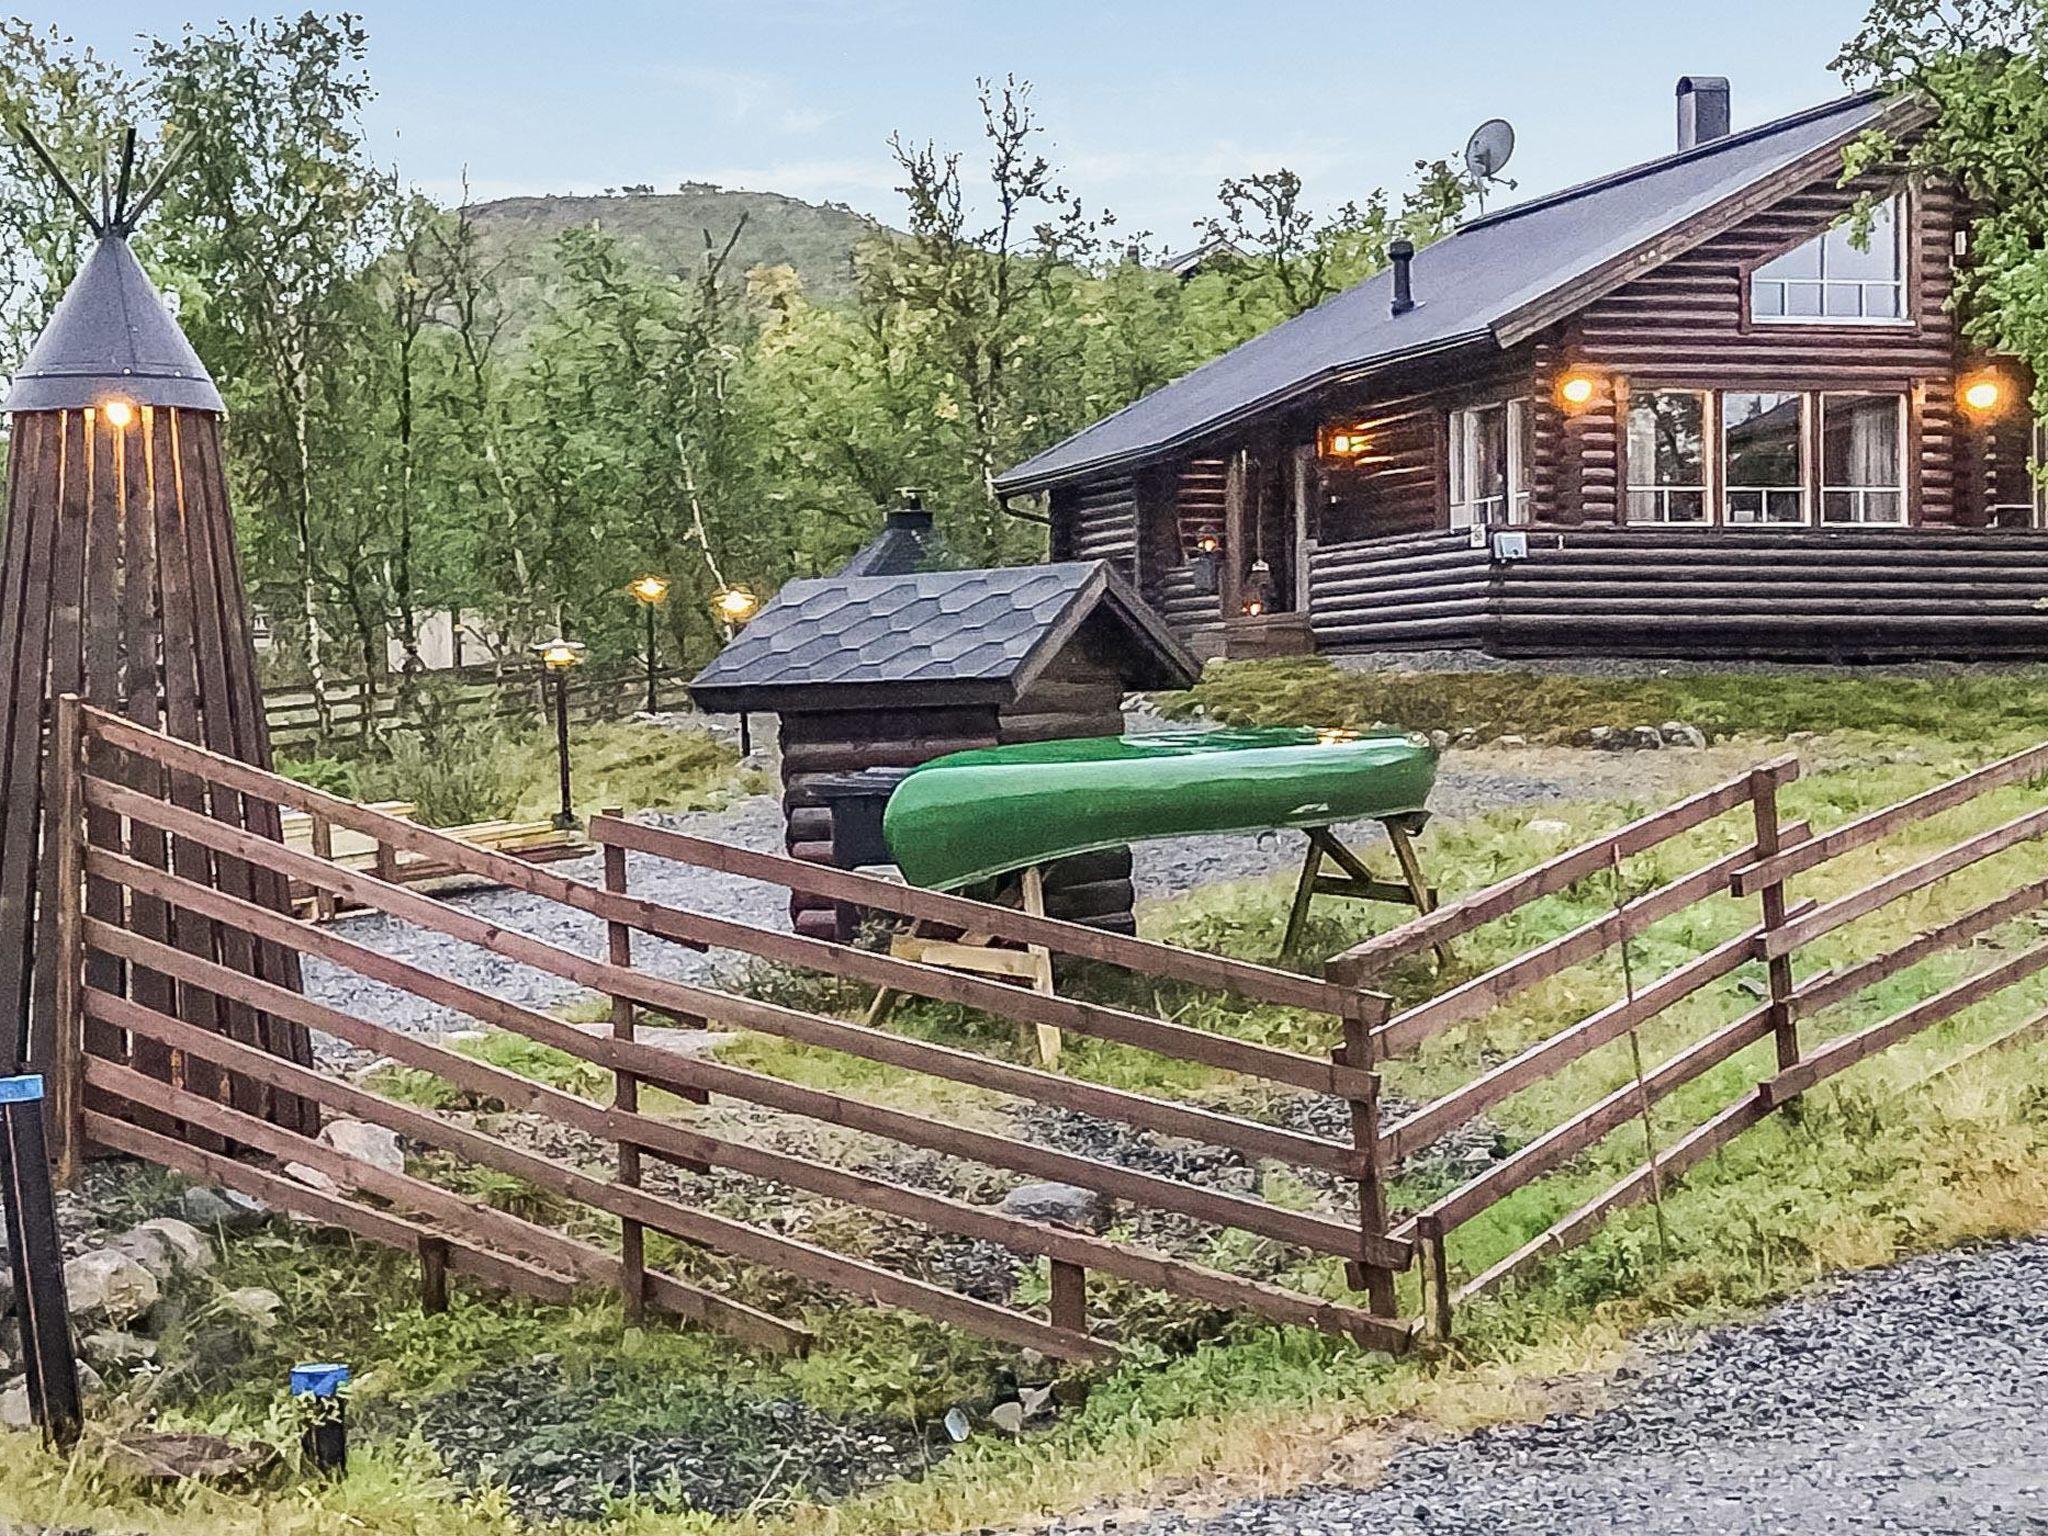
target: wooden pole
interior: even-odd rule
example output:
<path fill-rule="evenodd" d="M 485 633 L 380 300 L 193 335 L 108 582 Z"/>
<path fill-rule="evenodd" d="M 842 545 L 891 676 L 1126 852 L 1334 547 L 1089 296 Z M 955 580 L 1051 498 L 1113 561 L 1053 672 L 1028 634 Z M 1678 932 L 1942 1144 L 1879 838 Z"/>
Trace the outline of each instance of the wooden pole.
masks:
<path fill-rule="evenodd" d="M 645 1230 L 639 1221 L 621 1217 L 621 1301 L 627 1327 L 642 1327 L 645 1310 Z M 627 850 L 612 843 L 603 849 L 605 889 L 622 894 L 628 890 Z M 632 999 L 614 993 L 611 1000 L 612 1038 L 630 1043 L 636 1036 L 636 1008 Z M 640 1147 L 621 1138 L 616 1145 L 618 1183 L 638 1188 L 642 1180 Z M 615 921 L 607 923 L 608 960 L 613 966 L 631 967 L 631 927 Z M 637 1113 L 639 1105 L 639 1077 L 620 1069 L 615 1072 L 614 1107 L 628 1114 Z M 623 813 L 619 808 L 607 808 L 603 813 L 614 817 Z"/>
<path fill-rule="evenodd" d="M 451 1245 L 446 1239 L 432 1236 L 422 1236 L 418 1245 L 421 1268 L 421 1309 L 426 1315 L 441 1315 L 449 1310 L 448 1276 Z"/>
<path fill-rule="evenodd" d="M 1781 1072 L 1798 1064 L 1800 1057 L 1798 1022 L 1793 1005 L 1794 983 L 1790 953 L 1772 955 L 1767 966 L 1771 1027 L 1775 1039 L 1778 1068 Z M 1758 768 L 1749 776 L 1758 862 L 1767 861 L 1781 851 L 1782 831 L 1777 802 L 1777 778 L 1766 768 Z M 1787 918 L 1785 887 L 1781 877 L 1759 887 L 1764 949 L 1768 952 L 1772 932 L 1785 926 Z"/>
<path fill-rule="evenodd" d="M 41 1101 L 46 1087 L 38 1075 L 0 1078 L 0 1205 L 4 1205 L 6 1233 L 15 1286 L 31 1415 L 50 1443 L 67 1450 L 76 1443 L 82 1426 L 82 1403 L 63 1277 L 63 1256 L 56 1224 Z"/>
<path fill-rule="evenodd" d="M 83 1161 L 82 1093 L 84 925 L 84 872 L 83 738 L 79 696 L 69 692 L 56 699 L 52 730 L 51 765 L 55 802 L 52 830 L 55 840 L 55 949 L 53 1056 L 47 1068 L 49 1101 L 46 1114 L 55 1177 L 64 1187 L 74 1187 Z"/>
<path fill-rule="evenodd" d="M 1086 1287 L 1086 1270 L 1081 1265 L 1058 1259 L 1049 1259 L 1050 1298 L 1049 1319 L 1053 1326 L 1073 1333 L 1086 1334 L 1088 1330 Z"/>
<path fill-rule="evenodd" d="M 1454 1325 L 1452 1295 L 1443 1223 L 1438 1217 L 1426 1215 L 1418 1220 L 1418 1235 L 1421 1239 L 1425 1256 L 1425 1274 L 1431 1333 L 1437 1340 L 1447 1342 L 1452 1336 Z"/>
<path fill-rule="evenodd" d="M 326 816 L 315 813 L 310 816 L 311 845 L 314 855 L 325 862 L 333 862 L 332 824 Z M 334 893 L 324 887 L 316 886 L 313 892 L 313 909 L 315 922 L 331 922 L 337 914 L 337 903 Z"/>
<path fill-rule="evenodd" d="M 1358 1165 L 1359 1221 L 1362 1233 L 1369 1238 L 1385 1237 L 1387 1214 L 1383 1170 L 1381 1165 L 1378 1102 L 1379 1084 L 1367 997 L 1359 996 L 1342 1017 L 1343 1043 L 1334 1054 L 1340 1064 L 1365 1074 L 1364 1096 L 1349 1100 L 1353 1143 Z M 1366 1290 L 1371 1311 L 1377 1316 L 1394 1317 L 1398 1311 L 1394 1274 L 1384 1268 L 1359 1262 L 1346 1265 L 1353 1288 Z"/>

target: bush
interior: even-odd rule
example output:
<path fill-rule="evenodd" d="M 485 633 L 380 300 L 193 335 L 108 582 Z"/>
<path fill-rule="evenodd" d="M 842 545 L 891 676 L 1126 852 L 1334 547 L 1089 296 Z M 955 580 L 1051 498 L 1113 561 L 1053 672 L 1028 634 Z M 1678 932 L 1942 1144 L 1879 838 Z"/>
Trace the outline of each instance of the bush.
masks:
<path fill-rule="evenodd" d="M 412 802 L 415 819 L 425 825 L 446 827 L 482 821 L 501 814 L 506 798 L 503 769 L 509 744 L 503 732 L 488 722 L 456 722 L 431 733 L 398 730 L 387 737 L 389 759 L 378 787 L 382 797 Z"/>

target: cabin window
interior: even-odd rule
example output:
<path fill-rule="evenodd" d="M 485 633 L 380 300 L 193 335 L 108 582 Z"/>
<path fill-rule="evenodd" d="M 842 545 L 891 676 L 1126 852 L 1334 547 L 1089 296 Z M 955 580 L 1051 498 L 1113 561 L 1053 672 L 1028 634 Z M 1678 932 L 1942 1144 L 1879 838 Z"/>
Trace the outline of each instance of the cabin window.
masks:
<path fill-rule="evenodd" d="M 1906 318 L 1903 197 L 1896 196 L 1875 206 L 1866 244 L 1859 249 L 1850 224 L 1838 225 L 1757 266 L 1750 279 L 1750 314 L 1758 322 L 1824 324 L 1896 323 Z"/>
<path fill-rule="evenodd" d="M 1826 523 L 1898 523 L 1904 521 L 1905 500 L 1903 479 L 1904 397 L 1893 394 L 1830 394 L 1821 396 L 1821 520 Z"/>
<path fill-rule="evenodd" d="M 1627 412 L 1628 520 L 1645 523 L 1701 523 L 1707 520 L 1706 453 L 1706 395 L 1690 391 L 1663 391 L 1632 395 Z"/>
<path fill-rule="evenodd" d="M 1804 396 L 1796 393 L 1730 392 L 1722 395 L 1723 519 L 1730 524 L 1797 523 L 1805 521 Z"/>
<path fill-rule="evenodd" d="M 1526 521 L 1529 509 L 1529 456 L 1526 440 L 1530 431 L 1530 415 L 1524 400 L 1453 410 L 1449 417 L 1449 471 L 1450 525 L 1455 528 Z"/>

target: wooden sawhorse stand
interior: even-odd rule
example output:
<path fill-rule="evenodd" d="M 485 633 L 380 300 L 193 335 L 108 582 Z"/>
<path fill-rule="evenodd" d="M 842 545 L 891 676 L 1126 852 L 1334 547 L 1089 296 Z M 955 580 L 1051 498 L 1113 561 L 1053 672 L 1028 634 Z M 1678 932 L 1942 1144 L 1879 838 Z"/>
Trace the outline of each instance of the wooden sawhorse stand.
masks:
<path fill-rule="evenodd" d="M 923 920 L 914 920 L 908 930 L 891 937 L 890 952 L 895 957 L 926 965 L 1027 982 L 1035 993 L 1053 995 L 1054 984 L 1051 954 L 1044 946 L 1030 945 L 1020 949 L 996 947 L 995 935 L 977 932 L 964 933 L 954 940 L 928 937 Z M 1045 916 L 1043 867 L 1031 866 L 1021 871 L 1020 894 L 1021 910 L 1032 916 Z M 1041 1065 L 1054 1066 L 1061 1052 L 1062 1036 L 1058 1028 L 1039 1024 L 1035 1028 L 1037 1052 Z M 864 1018 L 870 1027 L 881 1024 L 893 1008 L 899 994 L 892 988 L 879 988 Z"/>
<path fill-rule="evenodd" d="M 1427 812 L 1384 819 L 1383 824 L 1403 878 L 1399 884 L 1376 877 L 1354 851 L 1345 845 L 1328 825 L 1303 829 L 1309 841 L 1283 940 L 1282 957 L 1291 961 L 1299 949 L 1314 896 L 1325 895 L 1408 904 L 1424 915 L 1437 907 L 1437 891 L 1426 882 L 1412 839 L 1427 819 Z M 1326 858 L 1342 871 L 1328 876 L 1320 872 Z M 1436 949 L 1440 965 L 1447 958 L 1441 945 Z"/>

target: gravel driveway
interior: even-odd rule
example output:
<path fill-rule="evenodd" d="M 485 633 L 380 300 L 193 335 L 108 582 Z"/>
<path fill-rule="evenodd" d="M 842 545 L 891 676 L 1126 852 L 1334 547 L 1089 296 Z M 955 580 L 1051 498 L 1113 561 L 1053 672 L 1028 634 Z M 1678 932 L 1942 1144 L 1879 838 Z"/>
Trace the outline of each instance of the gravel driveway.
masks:
<path fill-rule="evenodd" d="M 1625 799 L 1657 804 L 1729 775 L 1764 754 L 1760 748 L 1735 745 L 1702 750 L 1614 753 L 1556 748 L 1494 748 L 1445 754 L 1432 804 L 1440 817 L 1456 819 L 1509 806 L 1552 807 L 1566 802 Z M 557 978 L 379 915 L 359 914 L 338 921 L 338 935 L 520 1003 L 542 1008 L 557 1006 L 580 989 Z M 1160 898 L 1212 883 L 1252 878 L 1299 867 L 1303 840 L 1292 832 L 1259 835 L 1169 839 L 1137 846 L 1135 878 L 1140 898 Z M 630 890 L 678 907 L 785 930 L 787 893 L 776 887 L 637 854 L 628 858 Z M 468 1018 L 310 957 L 305 963 L 306 990 L 320 1001 L 412 1032 L 431 1033 L 474 1027 Z M 451 896 L 452 904 L 495 923 L 595 957 L 604 953 L 604 926 L 599 920 L 508 889 Z M 749 796 L 717 811 L 648 814 L 635 819 L 761 850 L 781 850 L 782 816 L 773 796 Z M 688 981 L 711 980 L 734 958 L 700 953 L 636 935 L 635 964 L 651 973 Z M 593 856 L 552 866 L 559 873 L 596 884 L 602 880 L 601 861 Z M 1339 829 L 1363 847 L 1380 837 L 1376 823 Z"/>
<path fill-rule="evenodd" d="M 1685 1351 L 1661 1355 L 1604 1410 L 1489 1431 L 1403 1451 L 1370 1490 L 1327 1488 L 1246 1503 L 1201 1520 L 1165 1516 L 1120 1527 L 1130 1536 L 1377 1536 L 1388 1533 L 1470 1536 L 1570 1536 L 1622 1530 L 1633 1536 L 1718 1536 L 1722 1533 L 1971 1533 L 1976 1536 L 2048 1531 L 2048 1237 L 1990 1248 L 1941 1254 L 1854 1276 L 1781 1307 L 1760 1322 L 1714 1330 Z"/>

